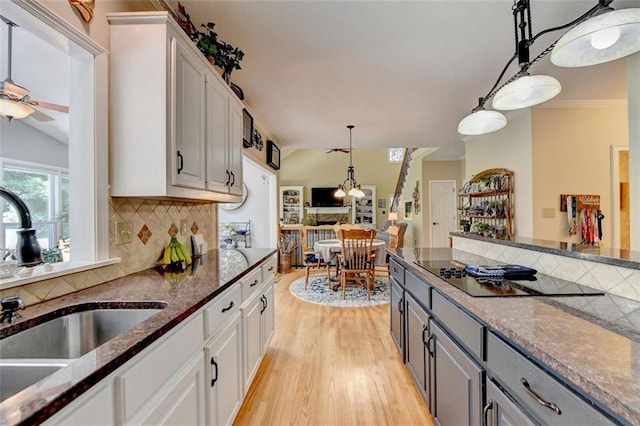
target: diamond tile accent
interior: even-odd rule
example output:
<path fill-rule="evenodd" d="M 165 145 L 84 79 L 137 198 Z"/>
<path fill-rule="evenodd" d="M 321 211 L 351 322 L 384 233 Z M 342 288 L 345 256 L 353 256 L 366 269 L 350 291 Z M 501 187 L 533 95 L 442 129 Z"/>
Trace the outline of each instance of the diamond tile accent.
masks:
<path fill-rule="evenodd" d="M 144 224 L 140 230 L 137 235 L 145 246 L 153 234 L 146 224 Z"/>
<path fill-rule="evenodd" d="M 199 228 L 197 224 L 195 223 L 197 222 L 193 222 L 193 223 L 190 229 L 191 229 L 192 234 L 196 234 Z"/>
<path fill-rule="evenodd" d="M 168 230 L 168 234 L 172 237 L 174 237 L 178 234 L 179 230 L 175 223 L 172 223 Z"/>

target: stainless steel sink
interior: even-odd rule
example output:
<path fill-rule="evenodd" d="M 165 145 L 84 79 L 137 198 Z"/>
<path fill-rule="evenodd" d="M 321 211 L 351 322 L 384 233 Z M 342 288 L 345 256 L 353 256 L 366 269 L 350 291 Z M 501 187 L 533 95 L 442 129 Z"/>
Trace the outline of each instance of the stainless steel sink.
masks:
<path fill-rule="evenodd" d="M 0 359 L 73 359 L 81 356 L 130 329 L 139 323 L 158 313 L 161 309 L 100 309 L 73 313 L 62 316 L 10 336 L 0 341 Z"/>
<path fill-rule="evenodd" d="M 159 312 L 167 305 L 159 301 L 154 308 L 149 308 L 147 303 L 144 308 L 89 309 L 85 306 L 79 306 L 76 312 L 61 314 L 48 321 L 44 322 L 0 340 L 0 402 L 59 370 L 74 359 L 80 357 L 97 348 L 111 339 L 125 332 Z"/>
<path fill-rule="evenodd" d="M 17 363 L 0 361 L 0 401 L 3 401 L 24 389 L 52 374 L 61 368 L 67 365 L 64 363 L 58 362 L 52 363 L 30 362 L 26 361 L 16 362 Z"/>

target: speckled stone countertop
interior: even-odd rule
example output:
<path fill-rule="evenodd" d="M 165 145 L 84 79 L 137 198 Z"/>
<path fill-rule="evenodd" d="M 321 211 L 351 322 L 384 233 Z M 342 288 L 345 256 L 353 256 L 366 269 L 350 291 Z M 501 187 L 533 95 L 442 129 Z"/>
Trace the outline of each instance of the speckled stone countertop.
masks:
<path fill-rule="evenodd" d="M 508 240 L 498 239 L 485 237 L 469 232 L 456 231 L 449 234 L 453 236 L 489 242 L 494 244 L 498 244 L 531 250 L 601 263 L 635 269 L 640 269 L 640 252 L 622 249 L 618 249 L 547 240 L 518 237 Z"/>
<path fill-rule="evenodd" d="M 494 330 L 506 337 L 597 401 L 621 419 L 635 425 L 640 424 L 640 303 L 626 299 L 606 296 L 580 296 L 558 297 L 537 296 L 525 297 L 472 297 L 435 275 L 413 263 L 420 260 L 446 260 L 459 258 L 457 250 L 449 249 L 399 249 L 389 251 L 393 257 L 434 286 L 438 291 L 459 304 Z M 620 321 L 619 316 L 629 314 L 631 318 Z"/>
<path fill-rule="evenodd" d="M 212 250 L 205 256 L 198 259 L 192 274 L 183 279 L 167 280 L 159 270 L 150 269 L 36 305 L 31 306 L 20 312 L 21 318 L 17 323 L 0 325 L 0 339 L 55 315 L 55 311 L 79 304 L 91 303 L 98 307 L 102 305 L 113 307 L 119 303 L 125 308 L 127 302 L 164 302 L 166 307 L 145 321 L 83 356 L 72 361 L 65 367 L 34 385 L 0 403 L 0 425 L 27 424 L 36 424 L 40 423 L 62 408 L 188 317 L 275 253 L 274 249 L 241 249 L 237 250 Z"/>

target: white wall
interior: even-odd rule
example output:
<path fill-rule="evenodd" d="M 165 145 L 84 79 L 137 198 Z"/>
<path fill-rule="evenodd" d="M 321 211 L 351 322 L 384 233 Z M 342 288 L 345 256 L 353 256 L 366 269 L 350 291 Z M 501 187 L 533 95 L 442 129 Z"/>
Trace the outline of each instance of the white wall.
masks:
<path fill-rule="evenodd" d="M 497 132 L 472 138 L 465 143 L 465 181 L 469 180 L 473 175 L 485 170 L 495 168 L 505 168 L 514 172 L 515 235 L 520 237 L 533 238 L 533 222 L 532 209 L 533 201 L 532 168 L 532 147 L 531 114 L 530 109 L 510 118 L 506 127 Z"/>
<path fill-rule="evenodd" d="M 68 168 L 68 146 L 48 136 L 19 120 L 15 120 L 9 121 L 3 118 L 0 121 L 0 157 L 17 160 L 25 161 L 64 168 Z"/>
<path fill-rule="evenodd" d="M 243 178 L 248 190 L 248 195 L 244 204 L 237 209 L 233 210 L 218 209 L 218 223 L 228 222 L 251 221 L 251 248 L 275 248 L 274 229 L 278 221 L 274 215 L 278 196 L 275 192 L 276 184 L 276 176 L 263 168 L 253 161 L 245 157 L 243 163 Z M 209 242 L 209 247 L 215 246 L 218 242 Z"/>

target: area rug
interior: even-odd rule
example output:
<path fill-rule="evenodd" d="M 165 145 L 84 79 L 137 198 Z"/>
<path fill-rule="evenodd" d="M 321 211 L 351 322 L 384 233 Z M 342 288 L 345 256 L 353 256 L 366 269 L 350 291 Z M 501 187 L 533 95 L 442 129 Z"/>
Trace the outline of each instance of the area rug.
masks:
<path fill-rule="evenodd" d="M 365 288 L 353 284 L 347 285 L 346 292 L 346 298 L 342 299 L 342 292 L 340 287 L 337 291 L 333 291 L 327 284 L 327 279 L 326 275 L 313 275 L 309 277 L 309 281 L 306 291 L 304 287 L 304 277 L 296 280 L 290 285 L 290 291 L 292 295 L 304 301 L 316 304 L 334 307 L 366 307 L 389 303 L 389 290 L 388 277 L 376 277 L 375 282 L 375 288 L 371 292 L 371 300 L 367 300 L 367 293 Z M 336 283 L 332 282 L 331 287 Z"/>

